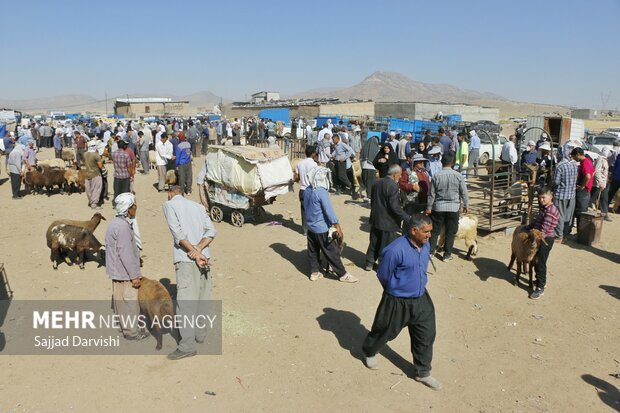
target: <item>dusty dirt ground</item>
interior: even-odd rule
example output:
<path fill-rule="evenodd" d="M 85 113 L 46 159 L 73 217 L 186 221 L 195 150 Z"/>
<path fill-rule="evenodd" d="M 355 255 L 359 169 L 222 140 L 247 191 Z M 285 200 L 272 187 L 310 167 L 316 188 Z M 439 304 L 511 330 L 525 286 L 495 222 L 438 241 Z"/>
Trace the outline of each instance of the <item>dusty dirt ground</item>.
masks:
<path fill-rule="evenodd" d="M 290 193 L 266 208 L 269 215 L 266 223 L 236 228 L 226 221 L 216 225 L 219 234 L 212 246 L 213 298 L 223 300 L 224 318 L 223 354 L 168 361 L 164 355 L 174 348 L 170 336 L 165 336 L 162 356 L 0 356 L 0 411 L 178 411 L 311 411 L 566 412 L 602 412 L 620 409 L 619 380 L 609 375 L 620 370 L 620 215 L 604 225 L 601 244 L 585 248 L 573 242 L 554 246 L 549 260 L 550 274 L 545 296 L 539 301 L 530 300 L 523 280 L 520 288 L 512 285 L 513 275 L 505 268 L 510 254 L 509 240 L 502 232 L 480 237 L 479 255 L 471 262 L 463 260 L 464 253 L 449 263 L 438 262 L 427 286 L 436 306 L 437 336 L 434 348 L 433 374 L 445 383 L 443 391 L 435 392 L 410 379 L 412 358 L 406 330 L 379 355 L 379 370 L 369 371 L 361 361 L 361 344 L 372 322 L 382 291 L 374 273 L 360 269 L 368 242 L 367 223 L 369 209 L 347 201 L 346 195 L 331 197 L 343 227 L 347 244 L 344 255 L 349 271 L 361 279 L 357 284 L 344 284 L 328 277 L 312 284 L 309 280 L 304 238 L 301 234 L 297 193 Z M 41 196 L 27 196 L 21 201 L 10 200 L 10 186 L 3 171 L 0 189 L 0 248 L 15 299 L 109 299 L 112 285 L 96 262 L 87 262 L 85 270 L 63 264 L 54 272 L 45 242 L 45 231 L 52 220 L 60 218 L 88 219 L 92 215 L 84 194 Z M 151 186 L 157 179 L 153 170 L 149 176 L 136 176 L 138 211 L 144 244 L 144 276 L 174 279 L 171 238 L 160 207 L 166 198 Z M 95 231 L 99 240 L 104 240 L 106 221 Z M 115 214 L 108 203 L 102 212 L 109 220 Z M 456 241 L 456 249 L 464 249 L 463 241 Z M 39 159 L 50 156 L 46 150 Z"/>

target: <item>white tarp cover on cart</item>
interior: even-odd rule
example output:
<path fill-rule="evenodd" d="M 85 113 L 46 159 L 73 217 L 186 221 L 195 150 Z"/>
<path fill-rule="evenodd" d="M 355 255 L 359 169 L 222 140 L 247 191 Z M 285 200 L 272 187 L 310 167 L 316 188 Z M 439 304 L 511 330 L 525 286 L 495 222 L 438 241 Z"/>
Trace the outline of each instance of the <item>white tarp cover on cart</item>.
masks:
<path fill-rule="evenodd" d="M 288 186 L 293 177 L 290 162 L 287 156 L 278 149 L 258 148 L 251 146 L 224 146 L 210 145 L 206 157 L 208 167 L 207 179 L 224 186 L 233 188 L 247 196 L 253 196 L 264 190 L 265 199 L 269 199 L 275 196 L 284 194 L 288 192 Z"/>

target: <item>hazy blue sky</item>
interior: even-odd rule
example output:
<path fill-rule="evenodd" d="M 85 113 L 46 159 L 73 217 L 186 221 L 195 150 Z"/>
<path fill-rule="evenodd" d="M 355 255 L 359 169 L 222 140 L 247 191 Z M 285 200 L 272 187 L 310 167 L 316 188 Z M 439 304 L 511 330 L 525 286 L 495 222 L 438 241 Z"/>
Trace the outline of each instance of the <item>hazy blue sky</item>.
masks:
<path fill-rule="evenodd" d="M 433 83 L 447 83 L 463 88 L 491 92 L 515 100 L 601 108 L 601 96 L 610 94 L 608 108 L 620 107 L 620 0 L 551 0 L 497 1 L 490 0 L 404 1 L 210 1 L 91 1 L 87 0 L 39 1 L 3 1 L 0 48 L 3 56 L 0 98 L 21 99 L 71 94 L 87 94 L 99 98 L 144 92 L 184 95 L 205 89 L 228 99 L 241 99 L 259 90 L 275 90 L 285 94 L 316 88 L 352 86 L 376 70 L 399 72 L 412 79 Z"/>

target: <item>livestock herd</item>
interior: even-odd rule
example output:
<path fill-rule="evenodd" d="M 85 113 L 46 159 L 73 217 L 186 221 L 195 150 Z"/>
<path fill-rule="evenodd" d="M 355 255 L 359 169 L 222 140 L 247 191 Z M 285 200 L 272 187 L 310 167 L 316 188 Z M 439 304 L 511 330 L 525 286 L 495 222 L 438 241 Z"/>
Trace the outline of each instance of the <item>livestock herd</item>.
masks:
<path fill-rule="evenodd" d="M 33 194 L 41 193 L 45 189 L 48 196 L 50 196 L 53 190 L 57 188 L 62 192 L 70 194 L 76 191 L 80 193 L 84 192 L 85 188 L 85 173 L 75 160 L 75 155 L 72 150 L 64 150 L 62 159 L 58 158 L 38 161 L 36 166 L 30 169 L 24 171 L 24 182 L 27 192 Z"/>

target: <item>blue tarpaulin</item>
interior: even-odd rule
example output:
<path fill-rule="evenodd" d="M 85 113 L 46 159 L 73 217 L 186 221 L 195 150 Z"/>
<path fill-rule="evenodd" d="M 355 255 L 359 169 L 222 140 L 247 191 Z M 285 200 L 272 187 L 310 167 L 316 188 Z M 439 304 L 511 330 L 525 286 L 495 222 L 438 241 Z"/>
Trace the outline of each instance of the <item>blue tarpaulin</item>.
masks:
<path fill-rule="evenodd" d="M 291 127 L 290 116 L 290 110 L 287 108 L 277 108 L 275 109 L 266 109 L 259 111 L 258 116 L 262 119 L 270 119 L 275 122 L 282 121 L 286 127 Z"/>

